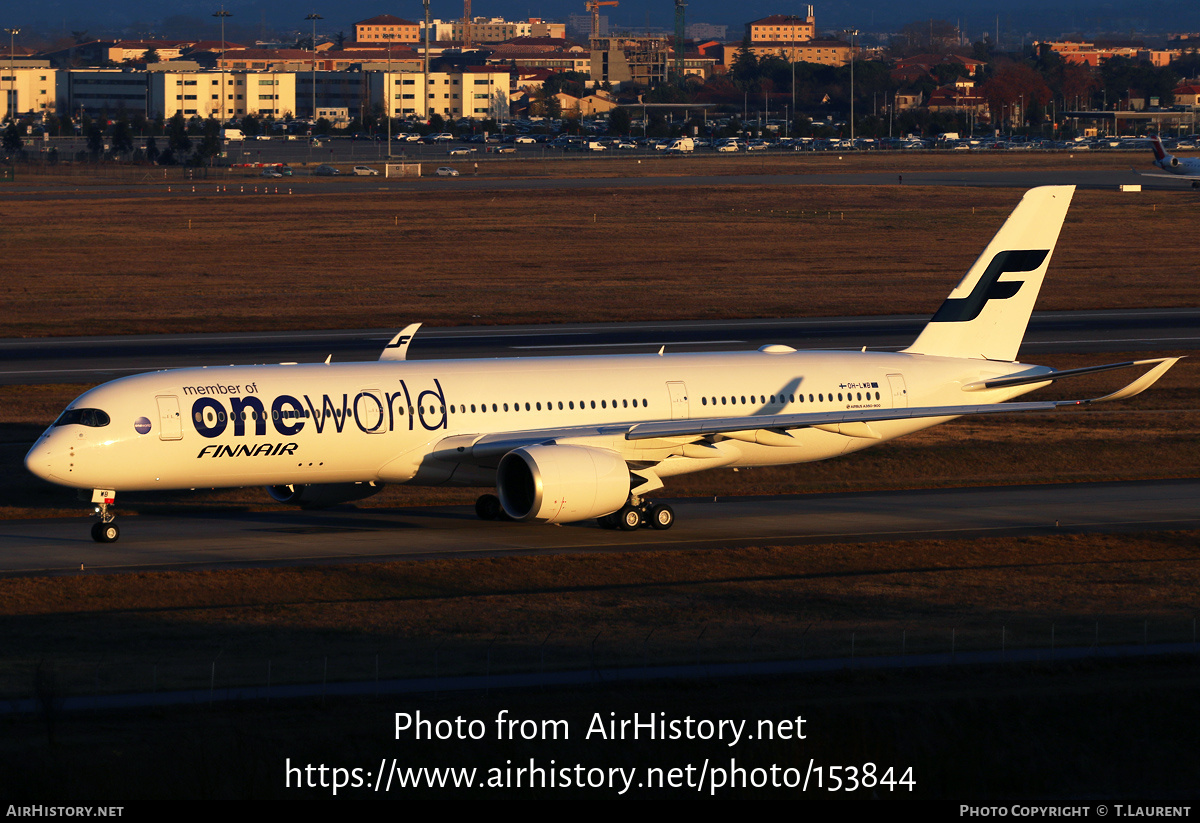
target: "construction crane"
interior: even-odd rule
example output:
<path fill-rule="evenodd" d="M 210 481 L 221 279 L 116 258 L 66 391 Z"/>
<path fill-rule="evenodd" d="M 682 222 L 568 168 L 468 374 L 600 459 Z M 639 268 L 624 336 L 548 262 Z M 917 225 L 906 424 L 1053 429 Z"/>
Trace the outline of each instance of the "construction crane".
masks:
<path fill-rule="evenodd" d="M 464 8 L 462 24 L 462 47 L 464 51 L 471 48 L 472 39 L 471 38 L 471 25 L 472 21 L 471 12 L 471 0 L 464 0 Z"/>
<path fill-rule="evenodd" d="M 675 72 L 679 81 L 684 77 L 684 51 L 685 29 L 685 11 L 686 3 L 682 0 L 674 0 L 675 8 Z"/>
<path fill-rule="evenodd" d="M 585 4 L 587 11 L 591 13 L 592 18 L 591 25 L 591 41 L 593 42 L 599 38 L 599 10 L 601 6 L 619 6 L 618 0 L 588 0 Z"/>

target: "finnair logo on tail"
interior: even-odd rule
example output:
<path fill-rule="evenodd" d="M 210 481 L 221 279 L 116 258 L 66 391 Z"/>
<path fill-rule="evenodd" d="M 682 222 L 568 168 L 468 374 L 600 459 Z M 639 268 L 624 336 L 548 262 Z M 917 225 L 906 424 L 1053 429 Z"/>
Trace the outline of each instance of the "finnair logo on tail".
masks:
<path fill-rule="evenodd" d="M 969 322 L 979 316 L 988 301 L 1008 299 L 1017 294 L 1025 280 L 998 281 L 1002 274 L 1034 271 L 1038 269 L 1049 254 L 1049 250 L 1010 250 L 997 253 L 968 296 L 964 298 L 948 298 L 933 317 L 931 322 Z"/>

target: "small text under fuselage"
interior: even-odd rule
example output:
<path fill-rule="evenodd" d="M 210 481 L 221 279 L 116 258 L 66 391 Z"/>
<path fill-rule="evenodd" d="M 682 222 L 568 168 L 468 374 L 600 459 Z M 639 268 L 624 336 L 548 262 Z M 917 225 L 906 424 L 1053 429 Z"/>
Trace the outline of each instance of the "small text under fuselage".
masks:
<path fill-rule="evenodd" d="M 293 455 L 300 446 L 296 443 L 262 443 L 255 445 L 237 445 L 233 446 L 214 444 L 203 447 L 196 458 L 211 457 L 248 457 Z"/>

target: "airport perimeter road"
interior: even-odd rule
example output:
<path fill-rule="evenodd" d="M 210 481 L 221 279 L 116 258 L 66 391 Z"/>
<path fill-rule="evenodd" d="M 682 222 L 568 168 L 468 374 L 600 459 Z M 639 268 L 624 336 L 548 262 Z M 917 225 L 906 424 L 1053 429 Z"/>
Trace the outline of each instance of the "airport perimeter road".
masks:
<path fill-rule="evenodd" d="M 0 521 L 0 574 L 77 573 L 81 567 L 94 572 L 116 572 L 152 568 L 200 568 L 525 554 L 694 549 L 743 545 L 777 545 L 1039 534 L 1191 529 L 1200 528 L 1200 479 L 1127 483 L 1078 484 L 739 498 L 670 500 L 677 513 L 677 527 L 665 532 L 644 529 L 633 533 L 600 529 L 590 522 L 559 527 L 478 521 L 469 507 L 196 514 L 123 518 L 120 542 L 101 546 L 91 541 L 89 518 Z"/>
<path fill-rule="evenodd" d="M 897 350 L 910 344 L 929 318 L 917 315 L 766 320 L 660 322 L 492 327 L 427 327 L 418 332 L 408 354 L 412 360 L 482 357 L 652 353 L 665 345 L 668 352 L 747 350 L 777 342 L 801 349 L 851 349 Z M 336 362 L 376 360 L 396 329 L 361 330 L 7 339 L 0 340 L 0 384 L 94 383 L 145 371 L 192 366 L 324 361 L 330 354 Z M 1031 360 L 1053 353 L 1150 352 L 1200 349 L 1200 308 L 1058 312 L 1035 312 L 1020 355 Z"/>

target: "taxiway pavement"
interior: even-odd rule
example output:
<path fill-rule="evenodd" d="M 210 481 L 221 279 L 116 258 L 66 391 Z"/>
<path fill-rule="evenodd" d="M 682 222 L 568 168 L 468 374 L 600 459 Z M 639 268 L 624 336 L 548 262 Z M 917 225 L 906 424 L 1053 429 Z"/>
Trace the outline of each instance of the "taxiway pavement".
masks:
<path fill-rule="evenodd" d="M 1190 529 L 1200 528 L 1200 479 L 748 497 L 673 499 L 677 523 L 670 531 L 608 531 L 589 522 L 560 526 L 478 521 L 469 506 L 410 509 L 341 508 L 319 511 L 209 513 L 118 518 L 123 532 L 118 543 L 98 545 L 90 539 L 90 518 L 0 521 L 0 574 L 60 574 L 86 572 L 120 572 L 149 569 L 206 568 L 524 554 L 699 549 L 745 545 L 785 545 L 1033 534 Z"/>

